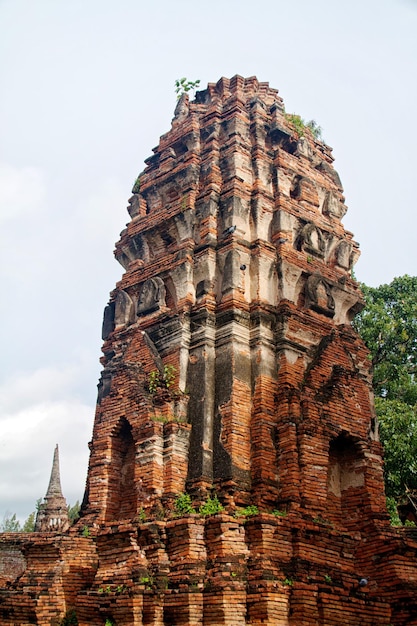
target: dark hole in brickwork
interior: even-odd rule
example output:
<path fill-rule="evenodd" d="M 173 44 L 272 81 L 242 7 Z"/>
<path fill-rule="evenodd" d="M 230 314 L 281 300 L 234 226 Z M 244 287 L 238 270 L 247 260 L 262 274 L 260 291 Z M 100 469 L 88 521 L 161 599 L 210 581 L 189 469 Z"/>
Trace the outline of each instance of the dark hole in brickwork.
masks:
<path fill-rule="evenodd" d="M 329 447 L 328 472 L 328 504 L 327 509 L 329 519 L 335 522 L 350 525 L 356 521 L 361 512 L 364 502 L 364 483 L 363 458 L 358 445 L 353 439 L 343 433 L 331 441 Z"/>
<path fill-rule="evenodd" d="M 121 418 L 119 429 L 112 435 L 111 452 L 111 463 L 109 467 L 109 490 L 110 498 L 107 504 L 107 520 L 124 519 L 132 518 L 136 513 L 136 492 L 134 483 L 135 449 L 131 426 L 125 418 Z"/>
<path fill-rule="evenodd" d="M 175 310 L 177 306 L 177 298 L 175 286 L 173 280 L 169 277 L 165 280 L 166 296 L 166 301 L 165 303 L 168 308 Z"/>
<path fill-rule="evenodd" d="M 298 199 L 300 196 L 301 192 L 300 185 L 301 177 L 299 176 L 295 176 L 292 182 L 290 190 L 290 197 L 293 199 Z"/>
<path fill-rule="evenodd" d="M 173 145 L 173 148 L 177 157 L 180 157 L 187 153 L 188 151 L 187 145 L 183 142 L 179 141 Z"/>

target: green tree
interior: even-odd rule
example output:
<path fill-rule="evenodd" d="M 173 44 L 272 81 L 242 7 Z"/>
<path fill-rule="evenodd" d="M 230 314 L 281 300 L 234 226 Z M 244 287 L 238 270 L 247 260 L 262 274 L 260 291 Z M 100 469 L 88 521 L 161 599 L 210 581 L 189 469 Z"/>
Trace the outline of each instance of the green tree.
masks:
<path fill-rule="evenodd" d="M 71 525 L 72 524 L 78 520 L 79 516 L 80 508 L 80 504 L 78 500 L 77 500 L 75 504 L 71 506 L 70 504 L 68 507 L 68 517 Z"/>
<path fill-rule="evenodd" d="M 36 513 L 35 511 L 31 512 L 28 517 L 25 521 L 22 528 L 22 532 L 34 532 L 35 528 Z"/>
<path fill-rule="evenodd" d="M 393 497 L 397 500 L 410 491 L 417 490 L 417 406 L 411 406 L 401 401 L 382 398 L 376 398 L 375 404 L 380 426 L 380 438 L 383 443 L 385 452 L 385 484 L 387 496 Z"/>
<path fill-rule="evenodd" d="M 37 512 L 38 512 L 42 502 L 42 498 L 38 498 L 36 502 L 35 507 L 35 511 L 31 512 L 28 517 L 25 521 L 22 528 L 22 532 L 34 532 Z"/>
<path fill-rule="evenodd" d="M 376 398 L 375 405 L 380 427 L 380 437 L 384 447 L 384 459 L 385 487 L 392 520 L 396 520 L 396 505 L 407 501 L 414 502 L 417 492 L 417 303 L 417 277 L 404 276 L 393 279 L 392 283 L 373 288 L 361 285 L 367 305 L 354 322 L 371 354 L 373 369 L 373 385 Z"/>
<path fill-rule="evenodd" d="M 306 122 L 302 117 L 296 114 L 292 114 L 286 113 L 285 116 L 288 122 L 293 126 L 297 133 L 300 137 L 304 136 L 306 128 L 310 130 L 314 138 L 318 140 L 323 141 L 322 133 L 322 129 L 315 120 L 310 120 Z"/>
<path fill-rule="evenodd" d="M 12 514 L 8 512 L 6 512 L 0 525 L 0 532 L 20 532 L 21 530 L 20 523 L 16 516 L 16 514 Z"/>
<path fill-rule="evenodd" d="M 364 340 L 372 355 L 372 359 L 375 395 L 389 399 L 400 400 L 410 405 L 414 405 L 417 400 L 417 277 L 406 276 L 396 278 L 389 284 L 374 288 L 361 285 L 366 301 L 366 307 L 356 319 L 355 325 Z"/>

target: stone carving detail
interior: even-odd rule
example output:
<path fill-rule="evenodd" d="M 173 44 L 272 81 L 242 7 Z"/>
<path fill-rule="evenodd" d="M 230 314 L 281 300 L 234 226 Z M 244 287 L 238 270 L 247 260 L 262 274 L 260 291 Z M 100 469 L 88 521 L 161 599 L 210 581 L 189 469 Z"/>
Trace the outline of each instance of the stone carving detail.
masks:
<path fill-rule="evenodd" d="M 333 317 L 335 312 L 335 304 L 330 285 L 319 273 L 314 273 L 307 279 L 305 291 L 305 301 L 306 307 L 310 308 L 329 317 Z"/>
<path fill-rule="evenodd" d="M 155 277 L 148 280 L 143 284 L 140 294 L 137 310 L 137 315 L 143 315 L 159 309 L 165 305 L 165 301 L 166 291 L 164 283 L 160 277 Z"/>
<path fill-rule="evenodd" d="M 309 178 L 305 176 L 296 175 L 293 179 L 291 184 L 290 191 L 290 197 L 295 200 L 308 202 L 313 205 L 319 207 L 319 200 L 316 186 L 314 182 Z"/>
<path fill-rule="evenodd" d="M 293 199 L 299 199 L 301 195 L 301 183 L 302 177 L 298 175 L 293 178 L 293 179 L 291 183 L 290 190 L 290 197 Z"/>
<path fill-rule="evenodd" d="M 204 280 L 198 282 L 197 286 L 196 287 L 196 298 L 201 298 L 206 295 L 212 292 L 213 290 L 213 281 L 208 279 L 204 279 Z"/>
<path fill-rule="evenodd" d="M 98 394 L 97 401 L 99 405 L 103 399 L 110 393 L 112 380 L 113 376 L 112 372 L 108 369 L 104 369 L 101 376 L 98 386 Z"/>
<path fill-rule="evenodd" d="M 338 218 L 342 218 L 345 214 L 347 209 L 332 191 L 328 191 L 325 197 L 323 205 L 323 214 L 333 216 Z"/>
<path fill-rule="evenodd" d="M 343 188 L 338 172 L 330 165 L 326 161 L 320 160 L 318 164 L 315 165 L 316 169 L 320 171 L 326 175 L 330 177 L 330 178 L 342 192 Z"/>
<path fill-rule="evenodd" d="M 102 331 L 102 340 L 105 341 L 109 336 L 114 329 L 114 323 L 115 309 L 114 302 L 107 304 L 104 310 L 103 316 Z"/>
<path fill-rule="evenodd" d="M 128 203 L 129 205 L 128 210 L 129 214 L 132 219 L 140 214 L 140 199 L 139 194 L 135 193 L 129 198 Z"/>
<path fill-rule="evenodd" d="M 320 229 L 311 222 L 308 222 L 302 229 L 299 238 L 299 243 L 300 249 L 306 252 L 311 253 L 317 256 L 324 257 L 325 249 L 325 241 L 322 233 Z"/>
<path fill-rule="evenodd" d="M 336 250 L 336 261 L 339 266 L 345 269 L 350 269 L 352 262 L 351 253 L 352 255 L 352 245 L 345 241 L 341 241 L 338 246 Z"/>
<path fill-rule="evenodd" d="M 228 253 L 226 257 L 225 262 L 223 273 L 222 290 L 222 295 L 231 290 L 239 288 L 239 282 L 240 276 L 239 272 L 241 263 L 240 260 L 240 256 L 237 251 L 233 250 Z"/>
<path fill-rule="evenodd" d="M 184 93 L 180 96 L 174 112 L 174 120 L 177 122 L 184 120 L 189 114 L 189 98 L 188 94 Z"/>
<path fill-rule="evenodd" d="M 134 320 L 134 305 L 132 300 L 128 293 L 124 290 L 120 290 L 117 294 L 115 304 L 115 327 L 132 324 Z"/>
<path fill-rule="evenodd" d="M 297 155 L 301 155 L 309 159 L 311 159 L 313 154 L 313 152 L 311 148 L 307 139 L 303 136 L 298 140 L 297 146 L 295 154 Z"/>

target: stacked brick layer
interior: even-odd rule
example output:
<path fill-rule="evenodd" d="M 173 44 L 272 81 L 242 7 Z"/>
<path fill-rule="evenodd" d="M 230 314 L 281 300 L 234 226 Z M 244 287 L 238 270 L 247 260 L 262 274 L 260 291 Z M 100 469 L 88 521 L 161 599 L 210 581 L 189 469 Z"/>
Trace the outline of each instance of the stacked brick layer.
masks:
<path fill-rule="evenodd" d="M 299 516 L 263 514 L 245 519 L 219 513 L 205 518 L 197 515 L 163 521 L 155 521 L 138 524 L 108 525 L 90 538 L 41 534 L 3 536 L 0 548 L 3 556 L 9 550 L 9 566 L 12 550 L 18 571 L 5 566 L 0 573 L 4 588 L 0 595 L 0 621 L 6 626 L 33 624 L 57 624 L 74 609 L 80 626 L 102 626 L 107 619 L 120 626 L 167 625 L 195 626 L 276 624 L 283 626 L 343 625 L 351 626 L 408 625 L 417 624 L 417 573 L 413 557 L 417 547 L 415 531 L 394 532 L 374 525 L 364 533 L 341 533 L 326 520 L 300 520 Z M 364 587 L 359 583 L 363 577 L 368 581 Z"/>

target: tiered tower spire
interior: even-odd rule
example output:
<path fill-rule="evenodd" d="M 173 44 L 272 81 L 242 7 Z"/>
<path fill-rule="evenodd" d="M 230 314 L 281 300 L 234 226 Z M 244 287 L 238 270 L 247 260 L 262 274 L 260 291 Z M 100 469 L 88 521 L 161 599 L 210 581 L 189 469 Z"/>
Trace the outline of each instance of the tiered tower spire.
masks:
<path fill-rule="evenodd" d="M 56 444 L 54 452 L 52 468 L 48 488 L 43 502 L 39 507 L 36 518 L 35 527 L 35 532 L 64 532 L 69 528 L 68 509 L 67 504 L 62 492 L 60 477 L 59 458 L 59 453 L 58 444 Z"/>
<path fill-rule="evenodd" d="M 331 149 L 285 111 L 277 91 L 256 79 L 237 76 L 208 85 L 191 103 L 185 93 L 178 102 L 170 131 L 163 136 L 135 185 L 129 208 L 131 219 L 116 246 L 116 257 L 126 270 L 106 308 L 103 327 L 103 369 L 92 443 L 85 513 L 98 522 L 134 518 L 142 508 L 149 512 L 170 506 L 177 495 L 186 490 L 201 501 L 214 489 L 230 509 L 253 502 L 263 509 L 300 509 L 313 516 L 326 515 L 344 526 L 363 522 L 371 512 L 385 516 L 382 474 L 366 351 L 349 323 L 362 305 L 361 294 L 350 272 L 360 251 L 341 221 L 346 210 L 340 178 L 333 167 Z"/>

